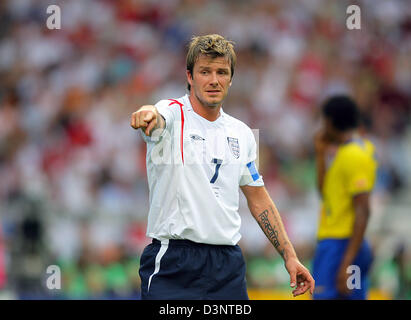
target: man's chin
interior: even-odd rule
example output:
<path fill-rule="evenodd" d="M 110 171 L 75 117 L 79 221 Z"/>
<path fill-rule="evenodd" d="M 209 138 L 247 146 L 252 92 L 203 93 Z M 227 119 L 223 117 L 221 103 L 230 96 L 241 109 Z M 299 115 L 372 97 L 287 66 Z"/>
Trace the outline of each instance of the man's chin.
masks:
<path fill-rule="evenodd" d="M 220 100 L 213 99 L 209 100 L 206 100 L 202 103 L 206 106 L 211 108 L 215 108 L 221 105 L 222 103 L 222 101 Z"/>
<path fill-rule="evenodd" d="M 220 100 L 219 102 L 215 102 L 207 104 L 207 106 L 211 108 L 215 108 L 221 105 L 221 104 Z"/>
<path fill-rule="evenodd" d="M 202 105 L 210 108 L 214 108 L 218 107 L 222 105 L 224 99 L 221 99 L 221 97 L 207 97 L 198 95 L 197 98 L 201 103 Z"/>

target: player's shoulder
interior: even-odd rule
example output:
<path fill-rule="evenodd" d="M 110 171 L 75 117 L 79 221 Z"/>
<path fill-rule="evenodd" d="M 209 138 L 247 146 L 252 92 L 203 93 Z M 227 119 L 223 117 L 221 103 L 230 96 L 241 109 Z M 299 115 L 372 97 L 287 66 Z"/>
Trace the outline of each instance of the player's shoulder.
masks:
<path fill-rule="evenodd" d="M 158 101 L 155 105 L 156 107 L 160 107 L 162 108 L 166 107 L 179 106 L 183 106 L 184 104 L 183 97 L 178 97 L 180 98 L 165 98 Z"/>
<path fill-rule="evenodd" d="M 356 138 L 342 147 L 341 150 L 341 158 L 345 159 L 349 159 L 352 161 L 356 159 L 359 160 L 365 160 L 370 159 L 374 157 L 375 148 L 373 144 L 369 139 L 365 138 Z"/>
<path fill-rule="evenodd" d="M 239 119 L 236 118 L 226 113 L 224 113 L 225 120 L 227 123 L 232 129 L 239 130 L 238 132 L 243 132 L 243 133 L 248 135 L 253 134 L 251 128 L 245 123 Z"/>

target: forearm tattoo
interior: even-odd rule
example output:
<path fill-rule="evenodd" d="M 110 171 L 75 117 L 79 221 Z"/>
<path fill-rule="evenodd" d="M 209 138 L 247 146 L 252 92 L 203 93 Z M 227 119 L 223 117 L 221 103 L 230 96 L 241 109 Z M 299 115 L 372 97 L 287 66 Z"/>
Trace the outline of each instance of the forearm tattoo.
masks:
<path fill-rule="evenodd" d="M 271 224 L 268 218 L 268 210 L 264 210 L 259 216 L 260 220 L 258 221 L 261 227 L 265 233 L 276 249 L 280 246 L 280 244 L 278 238 L 278 231 Z"/>
<path fill-rule="evenodd" d="M 275 248 L 284 259 L 286 259 L 284 247 L 288 244 L 286 240 L 282 245 L 280 242 L 279 237 L 279 233 L 275 225 L 273 226 L 270 222 L 268 217 L 269 213 L 267 209 L 258 215 L 259 220 L 258 218 L 257 220 L 260 226 L 270 241 L 274 246 Z M 273 209 L 270 207 L 272 213 L 275 221 L 277 220 L 274 213 Z"/>

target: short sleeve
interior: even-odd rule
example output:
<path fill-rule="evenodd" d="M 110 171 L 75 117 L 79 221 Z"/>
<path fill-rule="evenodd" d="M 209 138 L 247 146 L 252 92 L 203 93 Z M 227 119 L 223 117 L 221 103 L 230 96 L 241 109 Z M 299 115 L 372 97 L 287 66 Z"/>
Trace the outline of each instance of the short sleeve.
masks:
<path fill-rule="evenodd" d="M 373 188 L 375 180 L 375 165 L 365 156 L 352 154 L 350 158 L 345 161 L 345 173 L 347 184 L 347 188 L 350 195 L 361 194 L 359 193 L 370 192 Z"/>
<path fill-rule="evenodd" d="M 261 175 L 259 174 L 256 161 L 257 161 L 257 145 L 253 134 L 251 129 L 247 128 L 247 156 L 244 163 L 242 165 L 242 176 L 241 174 L 239 185 L 242 186 L 246 185 L 251 186 L 265 186 Z"/>
<path fill-rule="evenodd" d="M 174 106 L 171 106 L 169 100 L 162 100 L 155 104 L 156 108 L 165 121 L 165 129 L 159 134 L 154 131 L 151 136 L 146 136 L 144 132 L 141 129 L 141 134 L 143 138 L 146 143 L 155 142 L 160 140 L 167 134 L 171 137 L 174 121 L 176 118 L 175 112 L 179 112 L 179 109 Z"/>

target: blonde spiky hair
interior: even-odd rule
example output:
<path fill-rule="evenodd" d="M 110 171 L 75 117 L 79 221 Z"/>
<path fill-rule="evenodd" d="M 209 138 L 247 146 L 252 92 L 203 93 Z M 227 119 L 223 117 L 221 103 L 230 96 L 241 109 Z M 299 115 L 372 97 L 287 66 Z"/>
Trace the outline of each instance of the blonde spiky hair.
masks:
<path fill-rule="evenodd" d="M 186 59 L 187 70 L 193 75 L 193 71 L 194 65 L 200 55 L 205 55 L 209 56 L 213 58 L 220 57 L 226 57 L 230 61 L 231 71 L 231 78 L 233 77 L 236 60 L 236 55 L 234 51 L 234 43 L 217 34 L 208 34 L 210 35 L 198 36 L 194 36 L 191 40 L 188 47 L 188 51 Z M 187 87 L 190 92 L 191 87 L 189 83 Z"/>

